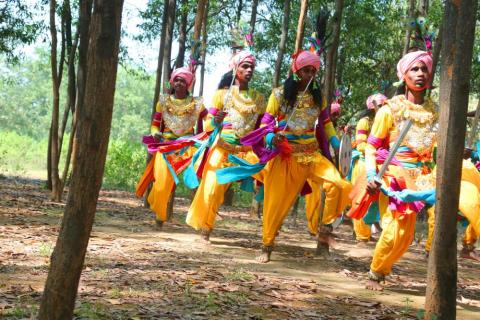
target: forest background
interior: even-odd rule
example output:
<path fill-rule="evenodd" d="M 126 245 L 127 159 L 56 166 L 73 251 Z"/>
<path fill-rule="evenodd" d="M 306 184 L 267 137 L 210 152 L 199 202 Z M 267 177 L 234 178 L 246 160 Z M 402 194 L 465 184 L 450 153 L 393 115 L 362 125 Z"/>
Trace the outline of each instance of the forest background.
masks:
<path fill-rule="evenodd" d="M 11 43 L 2 43 L 3 53 L 0 60 L 0 173 L 11 175 L 24 175 L 46 180 L 47 153 L 53 101 L 50 58 L 51 41 L 48 28 L 48 1 L 31 1 L 26 5 L 17 0 L 0 6 L 9 6 L 11 20 L 6 21 L 14 31 L 24 36 Z M 121 64 L 117 78 L 111 136 L 104 178 L 104 187 L 132 191 L 145 166 L 145 149 L 141 143 L 141 137 L 149 132 L 151 112 L 155 85 L 156 67 L 164 6 L 164 1 L 159 0 L 125 1 L 121 45 Z M 396 80 L 396 63 L 401 56 L 408 19 L 409 1 L 373 0 L 346 0 L 344 4 L 340 36 L 335 84 L 344 94 L 340 124 L 355 123 L 359 111 L 364 108 L 366 99 L 371 93 L 379 92 Z M 217 0 L 208 2 L 206 69 L 203 94 L 208 105 L 221 75 L 225 72 L 231 52 L 228 45 L 230 40 L 229 30 L 241 20 L 249 20 L 252 12 L 252 0 L 225 1 Z M 282 27 L 285 1 L 264 0 L 258 3 L 254 37 L 254 51 L 259 62 L 252 85 L 268 96 L 271 91 Z M 196 1 L 184 0 L 177 2 L 173 35 L 172 65 L 176 62 L 182 16 L 187 16 L 187 30 L 192 30 L 195 17 Z M 280 80 L 286 77 L 290 63 L 290 55 L 294 50 L 294 43 L 300 9 L 300 1 L 291 1 L 286 51 L 283 57 Z M 470 104 L 470 110 L 475 109 L 480 91 L 480 41 L 475 41 Z M 310 1 L 305 27 L 306 37 L 313 32 L 315 16 L 321 8 L 334 12 L 334 1 Z M 442 1 L 430 1 L 428 20 L 430 30 L 438 32 L 443 12 Z M 72 124 L 68 122 L 59 167 L 62 172 Z M 60 111 L 67 105 L 67 80 L 60 87 Z M 251 198 L 238 190 L 234 199 L 237 204 L 248 205 Z M 72 16 L 78 15 L 78 4 L 72 0 Z M 186 189 L 179 188 L 176 195 L 187 195 Z M 187 57 L 190 41 L 186 40 Z M 58 17 L 63 9 L 58 4 Z M 480 38 L 479 27 L 475 39 Z M 309 48 L 305 40 L 303 49 Z M 195 92 L 200 92 L 198 83 Z M 68 70 L 65 63 L 64 74 Z"/>

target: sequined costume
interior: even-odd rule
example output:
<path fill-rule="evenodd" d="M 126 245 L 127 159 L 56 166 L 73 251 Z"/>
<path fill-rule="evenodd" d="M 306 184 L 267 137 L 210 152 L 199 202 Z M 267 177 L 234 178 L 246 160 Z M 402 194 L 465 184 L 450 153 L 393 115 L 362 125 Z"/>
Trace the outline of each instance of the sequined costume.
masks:
<path fill-rule="evenodd" d="M 144 137 L 144 142 L 149 146 L 149 150 L 153 156 L 149 167 L 148 167 L 137 188 L 137 195 L 142 196 L 144 191 L 139 191 L 148 179 L 147 173 L 151 172 L 154 181 L 150 192 L 147 199 L 151 209 L 155 212 L 156 220 L 162 222 L 167 220 L 167 207 L 170 196 L 176 185 L 179 181 L 177 176 L 190 162 L 195 149 L 193 143 L 177 148 L 173 148 L 176 141 L 180 143 L 189 137 L 194 136 L 194 129 L 197 128 L 197 132 L 203 131 L 203 119 L 207 113 L 201 98 L 188 97 L 184 99 L 177 99 L 172 95 L 161 95 L 157 104 L 151 127 L 151 136 Z M 161 133 L 161 141 L 153 141 L 152 136 Z M 169 148 L 157 148 L 158 144 Z"/>
<path fill-rule="evenodd" d="M 216 113 L 222 110 L 228 113 L 224 119 L 220 135 L 218 139 L 209 152 L 203 173 L 201 182 L 188 212 L 186 220 L 187 224 L 196 229 L 208 233 L 213 230 L 218 209 L 224 200 L 224 195 L 230 184 L 220 184 L 217 180 L 216 173 L 217 169 L 228 167 L 233 164 L 228 160 L 229 155 L 234 155 L 251 163 L 257 163 L 258 159 L 250 146 L 243 146 L 239 139 L 259 126 L 261 117 L 265 111 L 265 101 L 264 96 L 254 89 L 240 90 L 238 86 L 233 86 L 230 97 L 227 96 L 228 89 L 218 89 L 213 98 L 213 104 L 206 122 L 208 126 L 207 130 L 212 130 L 214 126 L 213 118 Z"/>

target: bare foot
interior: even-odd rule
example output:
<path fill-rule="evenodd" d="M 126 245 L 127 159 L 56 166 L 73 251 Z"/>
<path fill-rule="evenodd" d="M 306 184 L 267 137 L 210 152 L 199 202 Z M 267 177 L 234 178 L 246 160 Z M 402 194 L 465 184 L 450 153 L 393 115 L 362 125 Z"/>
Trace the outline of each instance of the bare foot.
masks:
<path fill-rule="evenodd" d="M 319 238 L 317 242 L 317 246 L 315 254 L 318 256 L 329 256 L 330 252 L 329 251 L 329 245 L 328 241 L 326 242 Z"/>
<path fill-rule="evenodd" d="M 480 261 L 480 256 L 475 252 L 477 251 L 466 249 L 468 248 L 463 248 L 460 252 L 460 257 L 465 259 L 469 259 L 477 261 Z"/>
<path fill-rule="evenodd" d="M 155 220 L 155 228 L 157 231 L 161 231 L 163 228 L 163 226 L 164 222 L 160 220 Z"/>
<path fill-rule="evenodd" d="M 374 281 L 376 280 L 368 279 L 366 285 L 366 289 L 374 291 L 382 291 L 385 289 L 380 285 L 379 281 Z"/>
<path fill-rule="evenodd" d="M 262 263 L 266 263 L 270 262 L 270 260 L 271 252 L 261 252 L 260 255 L 259 255 L 255 258 L 257 262 Z"/>
<path fill-rule="evenodd" d="M 201 238 L 202 242 L 204 242 L 206 244 L 210 244 L 210 231 L 202 230 L 201 234 Z"/>
<path fill-rule="evenodd" d="M 255 258 L 257 262 L 262 263 L 266 263 L 270 262 L 271 252 L 272 254 L 273 248 L 274 247 L 262 247 L 262 250 L 260 254 Z"/>

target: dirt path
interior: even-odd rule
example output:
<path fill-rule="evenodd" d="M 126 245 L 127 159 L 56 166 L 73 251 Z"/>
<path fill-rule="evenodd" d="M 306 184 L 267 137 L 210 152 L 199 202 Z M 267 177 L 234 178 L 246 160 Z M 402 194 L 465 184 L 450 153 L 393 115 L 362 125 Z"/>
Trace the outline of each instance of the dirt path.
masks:
<path fill-rule="evenodd" d="M 265 265 L 255 263 L 254 256 L 261 246 L 260 221 L 250 218 L 245 209 L 231 207 L 223 208 L 209 246 L 200 243 L 198 235 L 183 222 L 189 203 L 187 199 L 176 199 L 175 218 L 178 223 L 167 224 L 162 231 L 155 231 L 152 213 L 142 207 L 142 203 L 127 192 L 102 191 L 98 211 L 80 285 L 75 314 L 77 319 L 418 319 L 424 302 L 426 271 L 427 262 L 420 246 L 412 246 L 408 253 L 394 269 L 394 274 L 388 279 L 384 293 L 374 293 L 363 289 L 373 246 L 359 247 L 351 239 L 351 229 L 347 226 L 340 227 L 336 246 L 329 258 L 314 257 L 315 241 L 308 235 L 303 221 L 293 228 L 288 221 L 281 231 L 272 263 Z M 3 178 L 0 182 L 0 318 L 15 319 L 34 318 L 48 270 L 49 259 L 61 220 L 63 205 L 50 202 L 47 193 L 38 181 Z M 480 264 L 462 260 L 459 264 L 458 319 L 480 319 Z"/>

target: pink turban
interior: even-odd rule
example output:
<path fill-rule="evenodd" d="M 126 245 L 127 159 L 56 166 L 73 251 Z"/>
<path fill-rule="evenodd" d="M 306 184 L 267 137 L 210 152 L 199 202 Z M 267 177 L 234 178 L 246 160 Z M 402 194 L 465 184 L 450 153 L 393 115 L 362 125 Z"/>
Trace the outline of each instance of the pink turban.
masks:
<path fill-rule="evenodd" d="M 340 114 L 341 110 L 341 104 L 337 102 L 333 102 L 330 107 L 331 112 L 329 113 L 333 114 L 337 113 Z"/>
<path fill-rule="evenodd" d="M 173 71 L 170 78 L 170 84 L 173 85 L 174 79 L 177 77 L 184 79 L 188 88 L 192 83 L 194 78 L 194 74 L 191 72 L 189 68 L 185 67 L 181 67 L 174 70 Z"/>
<path fill-rule="evenodd" d="M 378 94 L 374 94 L 368 97 L 366 104 L 368 109 L 375 109 L 375 105 L 374 102 L 375 102 L 377 106 L 382 106 L 388 98 L 384 95 L 380 93 L 376 93 Z"/>
<path fill-rule="evenodd" d="M 399 80 L 403 80 L 405 75 L 409 70 L 415 62 L 419 61 L 423 62 L 426 66 L 430 75 L 432 71 L 433 61 L 431 53 L 424 51 L 415 51 L 405 54 L 400 60 L 397 65 L 397 75 Z"/>
<path fill-rule="evenodd" d="M 247 51 L 239 51 L 232 57 L 229 64 L 229 68 L 232 70 L 236 67 L 237 67 L 244 62 L 250 62 L 254 67 L 256 63 L 256 59 L 255 57 L 251 52 Z"/>
<path fill-rule="evenodd" d="M 320 57 L 316 55 L 316 54 L 309 51 L 302 51 L 292 56 L 293 60 L 292 65 L 292 72 L 296 72 L 304 67 L 308 66 L 312 66 L 313 67 L 318 71 L 320 67 Z"/>

